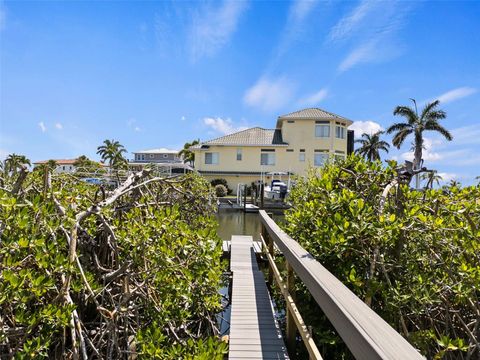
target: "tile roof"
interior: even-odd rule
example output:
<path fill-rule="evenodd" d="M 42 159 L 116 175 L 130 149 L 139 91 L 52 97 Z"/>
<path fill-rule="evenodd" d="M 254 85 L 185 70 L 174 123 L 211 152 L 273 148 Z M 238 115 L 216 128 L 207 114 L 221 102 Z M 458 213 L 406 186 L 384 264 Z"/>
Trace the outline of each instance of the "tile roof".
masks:
<path fill-rule="evenodd" d="M 308 108 L 301 110 L 297 111 L 287 114 L 279 116 L 277 120 L 290 119 L 316 119 L 337 120 L 341 120 L 351 122 L 351 120 L 330 112 L 324 110 L 319 108 Z"/>
<path fill-rule="evenodd" d="M 241 131 L 201 143 L 201 144 L 193 146 L 192 149 L 199 149 L 205 145 L 232 145 L 255 146 L 289 145 L 283 141 L 281 131 L 277 129 L 265 129 L 258 127 L 251 128 Z"/>
<path fill-rule="evenodd" d="M 57 163 L 57 165 L 72 165 L 78 160 L 76 159 L 50 159 Z M 34 164 L 46 164 L 46 163 L 51 160 L 44 160 L 40 161 L 34 162 Z"/>

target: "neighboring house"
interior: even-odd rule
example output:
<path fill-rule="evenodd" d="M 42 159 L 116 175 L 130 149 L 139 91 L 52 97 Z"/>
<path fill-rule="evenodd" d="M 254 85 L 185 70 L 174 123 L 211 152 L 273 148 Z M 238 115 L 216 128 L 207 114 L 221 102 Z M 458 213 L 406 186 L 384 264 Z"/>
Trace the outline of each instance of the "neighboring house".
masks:
<path fill-rule="evenodd" d="M 179 151 L 163 148 L 153 149 L 134 152 L 134 159 L 130 160 L 128 164 L 130 170 L 134 171 L 138 171 L 142 169 L 147 165 L 154 166 L 171 173 L 182 173 L 188 170 L 192 170 L 189 166 L 183 163 L 181 156 L 179 156 Z"/>
<path fill-rule="evenodd" d="M 351 120 L 318 108 L 309 108 L 278 117 L 275 129 L 252 128 L 201 143 L 190 148 L 195 154 L 195 169 L 209 180 L 220 178 L 226 179 L 230 187 L 235 191 L 238 183 L 249 184 L 258 180 L 263 175 L 268 174 L 265 178 L 269 180 L 268 172 L 284 172 L 301 175 L 305 174 L 308 168 L 321 166 L 330 159 L 342 159 L 353 150 L 353 132 L 346 129 L 352 124 Z"/>
<path fill-rule="evenodd" d="M 76 161 L 76 159 L 51 159 L 56 162 L 57 166 L 54 171 L 54 173 L 71 173 L 75 172 L 75 168 L 74 164 Z M 44 161 L 33 162 L 34 168 L 40 165 L 48 163 L 49 160 L 42 160 Z"/>

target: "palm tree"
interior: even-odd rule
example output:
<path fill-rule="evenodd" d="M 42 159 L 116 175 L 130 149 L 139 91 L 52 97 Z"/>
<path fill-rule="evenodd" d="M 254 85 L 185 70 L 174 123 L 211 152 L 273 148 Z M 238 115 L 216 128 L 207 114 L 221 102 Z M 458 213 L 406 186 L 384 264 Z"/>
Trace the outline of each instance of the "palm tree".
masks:
<path fill-rule="evenodd" d="M 5 161 L 5 165 L 4 169 L 6 173 L 12 172 L 15 175 L 18 169 L 22 167 L 27 165 L 30 166 L 31 164 L 30 160 L 23 155 L 20 155 L 13 153 L 9 155 L 8 155 Z"/>
<path fill-rule="evenodd" d="M 195 158 L 195 154 L 189 148 L 200 143 L 199 139 L 196 140 L 191 141 L 193 142 L 187 142 L 185 143 L 183 148 L 179 153 L 180 156 L 184 156 L 183 157 L 184 164 L 188 162 L 193 165 L 194 163 Z"/>
<path fill-rule="evenodd" d="M 380 160 L 380 151 L 382 150 L 388 153 L 390 145 L 386 142 L 380 139 L 380 135 L 383 134 L 383 131 L 379 131 L 371 135 L 364 133 L 362 134 L 362 138 L 355 141 L 355 143 L 360 143 L 361 147 L 356 150 L 356 154 L 357 153 L 363 156 L 370 161 Z"/>
<path fill-rule="evenodd" d="M 95 173 L 101 169 L 101 165 L 97 162 L 89 159 L 86 155 L 82 155 L 76 159 L 73 165 L 74 165 L 76 170 L 74 171 L 80 175 L 87 175 L 91 173 Z"/>
<path fill-rule="evenodd" d="M 414 133 L 414 159 L 413 163 L 414 169 L 419 169 L 422 161 L 423 139 L 423 131 L 434 131 L 438 132 L 442 135 L 450 142 L 453 138 L 449 131 L 439 124 L 439 120 L 446 118 L 446 112 L 437 108 L 440 102 L 439 100 L 426 104 L 419 116 L 415 99 L 411 99 L 415 105 L 415 109 L 407 106 L 397 106 L 394 110 L 393 114 L 405 117 L 408 121 L 404 123 L 395 123 L 386 130 L 388 134 L 395 132 L 392 142 L 395 147 L 400 148 L 407 136 Z"/>
<path fill-rule="evenodd" d="M 423 180 L 427 180 L 427 187 L 429 183 L 433 188 L 433 183 L 436 183 L 438 187 L 438 184 L 439 186 L 441 180 L 443 180 L 442 176 L 438 174 L 438 171 L 436 170 L 422 174 L 421 179 Z"/>
<path fill-rule="evenodd" d="M 119 169 L 125 166 L 127 162 L 125 158 L 123 157 L 123 153 L 127 152 L 123 145 L 121 145 L 118 141 L 114 140 L 104 140 L 103 144 L 97 148 L 97 152 L 101 157 L 102 161 L 108 162 L 110 168 Z"/>

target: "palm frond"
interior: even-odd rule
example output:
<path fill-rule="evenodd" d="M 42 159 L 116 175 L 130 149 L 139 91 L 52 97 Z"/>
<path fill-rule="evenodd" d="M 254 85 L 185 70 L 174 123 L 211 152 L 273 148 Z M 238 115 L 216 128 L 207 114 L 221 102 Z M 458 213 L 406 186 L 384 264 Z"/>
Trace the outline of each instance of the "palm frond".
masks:
<path fill-rule="evenodd" d="M 395 147 L 400 148 L 400 147 L 403 143 L 406 137 L 412 133 L 414 131 L 411 129 L 405 129 L 396 133 L 392 140 L 392 143 Z"/>
<path fill-rule="evenodd" d="M 411 125 L 406 123 L 396 123 L 392 125 L 386 130 L 387 135 L 388 134 L 398 131 L 402 131 L 408 128 L 411 128 Z"/>

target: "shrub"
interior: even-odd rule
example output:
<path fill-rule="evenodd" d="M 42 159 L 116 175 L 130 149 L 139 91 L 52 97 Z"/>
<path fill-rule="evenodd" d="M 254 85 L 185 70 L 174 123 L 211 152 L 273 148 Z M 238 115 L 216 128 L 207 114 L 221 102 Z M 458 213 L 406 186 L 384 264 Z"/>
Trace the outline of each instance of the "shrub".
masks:
<path fill-rule="evenodd" d="M 452 187 L 449 192 L 437 190 L 416 191 L 404 185 L 395 193 L 394 189 L 382 210 L 380 203 L 383 190 L 397 176 L 394 162 L 384 169 L 380 162 L 368 162 L 357 156 L 351 156 L 343 163 L 326 165 L 320 172 L 312 170 L 306 180 L 300 177 L 289 195 L 293 206 L 286 214 L 285 230 L 330 271 L 428 358 L 462 358 L 462 351 L 470 351 L 471 359 L 480 356 L 478 348 L 479 335 L 472 332 L 480 326 L 478 300 L 480 296 L 480 233 L 479 229 L 480 217 L 480 187 Z M 346 352 L 341 341 L 334 335 L 329 324 L 305 289 L 301 288 L 297 294 L 304 316 L 313 327 L 317 341 L 327 350 L 327 358 L 344 358 Z"/>
<path fill-rule="evenodd" d="M 1 318 L 0 354 L 12 354 L 19 358 L 124 358 L 127 352 L 134 352 L 139 358 L 152 359 L 188 358 L 192 353 L 199 358 L 222 359 L 225 346 L 216 339 L 215 319 L 220 307 L 219 288 L 221 284 L 221 241 L 216 234 L 213 194 L 207 182 L 195 174 L 172 179 L 154 178 L 145 170 L 129 178 L 132 182 L 121 185 L 122 195 L 115 198 L 116 193 L 102 191 L 97 187 L 64 175 L 52 176 L 51 181 L 45 181 L 42 171 L 2 178 L 0 193 L 0 309 Z"/>
<path fill-rule="evenodd" d="M 224 185 L 220 184 L 216 184 L 218 185 L 215 185 L 215 193 L 217 197 L 223 197 L 227 195 L 227 189 Z"/>
<path fill-rule="evenodd" d="M 210 181 L 211 186 L 215 188 L 216 186 L 216 185 L 220 184 L 224 186 L 227 190 L 227 195 L 231 194 L 234 191 L 228 187 L 228 182 L 225 180 L 227 179 L 219 178 L 218 179 L 214 179 Z"/>

